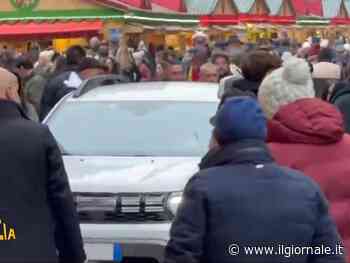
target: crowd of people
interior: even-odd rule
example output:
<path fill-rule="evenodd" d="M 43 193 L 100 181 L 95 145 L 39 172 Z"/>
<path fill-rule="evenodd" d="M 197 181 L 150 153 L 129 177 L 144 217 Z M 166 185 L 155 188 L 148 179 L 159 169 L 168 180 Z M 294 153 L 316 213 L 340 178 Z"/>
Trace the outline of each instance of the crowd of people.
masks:
<path fill-rule="evenodd" d="M 49 201 L 53 203 L 57 212 L 58 224 L 62 231 L 58 245 L 66 262 L 81 262 L 85 259 L 77 216 L 74 210 L 68 181 L 58 147 L 47 128 L 20 121 L 20 116 L 25 115 L 34 121 L 42 120 L 61 98 L 78 88 L 83 81 L 89 78 L 106 74 L 115 74 L 123 76 L 131 82 L 141 81 L 197 81 L 218 83 L 218 96 L 221 101 L 216 115 L 210 120 L 214 127 L 209 153 L 203 159 L 200 165 L 200 176 L 194 176 L 186 187 L 184 201 L 174 222 L 165 262 L 200 262 L 203 257 L 209 262 L 231 262 L 227 253 L 220 252 L 233 235 L 244 245 L 250 240 L 281 241 L 288 240 L 300 245 L 334 245 L 342 242 L 346 250 L 350 250 L 350 166 L 348 160 L 350 151 L 350 93 L 350 46 L 343 38 L 333 42 L 315 37 L 299 45 L 282 34 L 280 39 L 253 44 L 243 44 L 237 36 L 223 42 L 212 43 L 206 34 L 200 32 L 193 35 L 193 46 L 181 55 L 172 47 L 145 45 L 142 41 L 134 48 L 123 38 L 118 45 L 111 45 L 96 38 L 91 39 L 89 47 L 71 46 L 63 56 L 50 49 L 40 52 L 17 53 L 4 49 L 0 55 L 0 99 L 15 103 L 0 102 L 0 118 L 8 119 L 16 117 L 16 122 L 0 122 L 3 140 L 13 137 L 18 149 L 24 145 L 37 153 L 29 158 L 38 165 L 43 160 L 47 160 L 47 166 L 40 166 L 42 178 L 48 173 L 51 178 L 43 180 L 50 189 Z M 291 262 L 346 262 L 338 254 L 327 257 L 302 258 Z M 12 149 L 2 147 L 2 162 L 16 163 L 6 151 L 16 152 Z M 261 258 L 250 261 L 242 255 L 239 262 L 282 262 L 277 260 Z M 14 165 L 7 173 L 18 173 L 17 168 L 21 165 Z M 26 129 L 32 138 L 23 137 L 21 131 Z M 35 170 L 34 164 L 24 161 L 28 169 Z M 26 160 L 26 151 L 22 151 L 21 160 Z M 232 203 L 238 200 L 240 205 L 233 208 Z M 229 227 L 235 223 L 244 228 Z M 296 223 L 284 226 L 283 221 Z M 21 184 L 20 190 L 26 192 L 25 186 Z M 24 170 L 20 173 L 26 182 Z M 56 253 L 50 246 L 51 256 Z M 47 235 L 53 230 L 46 228 Z M 275 230 L 268 233 L 264 229 Z M 14 128 L 16 132 L 7 133 Z M 298 172 L 280 166 L 298 170 Z"/>
<path fill-rule="evenodd" d="M 130 81 L 191 81 L 214 82 L 220 83 L 219 97 L 228 92 L 239 93 L 243 95 L 257 96 L 260 85 L 267 74 L 282 65 L 283 61 L 292 56 L 306 59 L 309 63 L 317 97 L 337 105 L 345 116 L 346 131 L 350 131 L 350 111 L 347 106 L 350 97 L 348 83 L 350 79 L 350 46 L 345 40 L 340 38 L 332 43 L 328 40 L 314 37 L 299 45 L 285 34 L 281 34 L 281 38 L 276 40 L 265 40 L 255 44 L 249 43 L 242 43 L 238 37 L 232 37 L 227 41 L 218 41 L 213 43 L 205 33 L 199 32 L 192 37 L 192 47 L 181 53 L 172 47 L 160 46 L 156 47 L 151 42 L 147 47 L 142 40 L 136 46 L 123 37 L 117 45 L 101 41 L 96 36 L 90 40 L 88 47 L 72 46 L 63 54 L 59 54 L 49 48 L 41 52 L 34 48 L 27 53 L 19 54 L 7 48 L 0 51 L 0 65 L 14 73 L 21 79 L 22 86 L 20 92 L 23 107 L 30 118 L 35 121 L 43 119 L 54 105 L 66 94 L 77 88 L 84 79 L 103 74 L 113 74 L 122 75 Z"/>

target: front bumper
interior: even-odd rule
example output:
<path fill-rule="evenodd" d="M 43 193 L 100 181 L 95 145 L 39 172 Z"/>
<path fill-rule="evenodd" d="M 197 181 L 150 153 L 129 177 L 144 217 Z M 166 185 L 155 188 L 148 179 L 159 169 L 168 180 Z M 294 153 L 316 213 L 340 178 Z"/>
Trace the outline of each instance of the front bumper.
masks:
<path fill-rule="evenodd" d="M 130 257 L 135 258 L 151 258 L 157 260 L 158 262 L 162 262 L 164 257 L 164 250 L 169 238 L 171 223 L 164 223 L 162 224 L 82 224 L 81 226 L 82 234 L 84 239 L 85 249 L 89 260 L 94 261 L 113 261 L 114 257 L 114 244 L 117 243 L 121 246 L 123 257 L 126 258 Z"/>

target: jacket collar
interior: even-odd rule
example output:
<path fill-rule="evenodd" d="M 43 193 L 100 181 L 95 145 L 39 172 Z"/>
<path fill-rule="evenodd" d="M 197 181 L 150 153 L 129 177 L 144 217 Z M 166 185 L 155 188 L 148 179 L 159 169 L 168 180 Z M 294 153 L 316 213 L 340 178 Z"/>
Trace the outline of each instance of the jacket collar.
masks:
<path fill-rule="evenodd" d="M 29 119 L 25 113 L 24 112 L 20 105 L 13 101 L 0 99 L 0 119 L 22 118 Z"/>
<path fill-rule="evenodd" d="M 218 166 L 222 166 L 230 164 L 240 164 L 245 163 L 258 164 L 269 163 L 274 161 L 266 145 L 263 141 L 255 140 L 244 140 L 231 144 L 217 150 L 209 151 L 207 155 L 203 158 L 199 166 L 201 170 L 210 168 Z"/>

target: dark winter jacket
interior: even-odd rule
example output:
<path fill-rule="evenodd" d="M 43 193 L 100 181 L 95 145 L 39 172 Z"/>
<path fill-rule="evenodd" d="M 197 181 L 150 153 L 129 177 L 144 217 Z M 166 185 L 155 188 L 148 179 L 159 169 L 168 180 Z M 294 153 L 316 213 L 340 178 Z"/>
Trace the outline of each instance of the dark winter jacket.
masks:
<path fill-rule="evenodd" d="M 30 103 L 34 106 L 37 113 L 41 112 L 40 111 L 40 108 L 41 100 L 44 89 L 47 82 L 47 78 L 45 78 L 44 74 L 34 74 L 28 81 L 25 85 L 24 93 L 29 102 Z"/>
<path fill-rule="evenodd" d="M 336 84 L 332 95 L 330 99 L 330 103 L 334 104 L 340 110 L 342 114 L 344 119 L 345 129 L 347 133 L 350 133 L 350 84 L 346 82 L 344 82 Z"/>
<path fill-rule="evenodd" d="M 1 224 L 6 224 L 6 241 L 0 241 L 0 262 L 27 263 L 52 263 L 56 262 L 65 263 L 84 263 L 85 257 L 79 223 L 70 188 L 59 149 L 52 135 L 47 127 L 28 120 L 23 113 L 21 109 L 16 103 L 2 100 L 0 104 L 0 146 L 1 182 L 2 188 L 0 192 L 0 216 Z M 3 227 L 1 227 L 1 235 L 3 235 Z"/>
<path fill-rule="evenodd" d="M 62 98 L 67 94 L 76 89 L 68 87 L 63 83 L 70 78 L 70 74 L 75 71 L 65 71 L 48 81 L 44 89 L 41 100 L 40 113 L 40 120 L 43 120 L 50 111 L 60 100 Z"/>
<path fill-rule="evenodd" d="M 342 256 L 292 256 L 288 258 L 281 255 L 250 255 L 244 251 L 244 246 L 271 246 L 278 250 L 278 245 L 291 246 L 330 246 L 335 249 L 339 239 L 335 225 L 329 217 L 327 203 L 318 187 L 309 179 L 296 171 L 280 167 L 274 163 L 264 143 L 257 141 L 241 141 L 225 147 L 219 151 L 211 152 L 204 158 L 200 166 L 202 170 L 191 179 L 184 191 L 184 198 L 172 227 L 171 232 L 171 238 L 166 249 L 165 263 L 273 263 L 290 262 L 307 263 L 345 262 Z M 236 255 L 229 255 L 239 251 L 234 245 L 239 245 L 240 253 Z"/>

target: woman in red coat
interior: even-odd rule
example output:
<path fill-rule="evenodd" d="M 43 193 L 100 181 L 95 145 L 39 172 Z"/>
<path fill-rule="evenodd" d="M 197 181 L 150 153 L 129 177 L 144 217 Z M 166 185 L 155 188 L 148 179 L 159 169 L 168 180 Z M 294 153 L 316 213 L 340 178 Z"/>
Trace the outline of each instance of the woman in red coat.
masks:
<path fill-rule="evenodd" d="M 343 121 L 341 113 L 333 106 L 314 97 L 314 91 L 310 73 L 306 62 L 300 59 L 293 58 L 285 62 L 283 67 L 271 73 L 263 82 L 259 90 L 259 100 L 269 120 L 269 145 L 274 157 L 279 164 L 303 171 L 307 175 L 313 178 L 321 187 L 330 202 L 330 209 L 344 243 L 347 254 L 347 262 L 350 262 L 350 147 L 350 136 L 345 134 Z"/>

